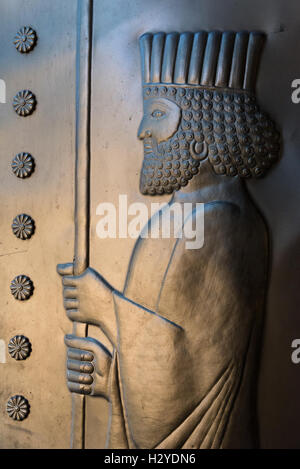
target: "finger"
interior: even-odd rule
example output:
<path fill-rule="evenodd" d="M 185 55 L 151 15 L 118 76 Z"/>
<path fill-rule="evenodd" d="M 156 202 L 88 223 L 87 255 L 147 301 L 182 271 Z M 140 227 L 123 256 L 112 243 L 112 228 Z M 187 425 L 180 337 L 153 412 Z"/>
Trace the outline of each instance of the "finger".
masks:
<path fill-rule="evenodd" d="M 69 382 L 73 382 L 78 383 L 90 385 L 93 383 L 93 378 L 90 374 L 75 372 L 77 371 L 67 370 L 67 379 Z"/>
<path fill-rule="evenodd" d="M 92 363 L 89 363 L 85 361 L 81 361 L 69 359 L 67 361 L 67 369 L 71 371 L 74 371 L 82 373 L 92 374 L 94 371 L 94 367 Z"/>
<path fill-rule="evenodd" d="M 87 395 L 91 394 L 92 391 L 92 387 L 90 385 L 86 385 L 72 382 L 68 382 L 67 384 L 70 391 L 75 393 Z"/>
<path fill-rule="evenodd" d="M 67 355 L 68 358 L 72 360 L 84 361 L 89 362 L 93 361 L 94 357 L 94 355 L 90 352 L 81 350 L 74 348 L 68 348 Z"/>
<path fill-rule="evenodd" d="M 62 278 L 62 282 L 64 286 L 76 287 L 77 285 L 77 277 L 75 276 L 67 275 Z"/>
<path fill-rule="evenodd" d="M 72 335 L 66 335 L 65 338 L 65 344 L 70 347 L 74 348 L 81 349 L 92 352 L 96 355 L 100 355 L 106 358 L 111 356 L 110 352 L 98 341 L 94 339 L 89 337 L 83 338 Z"/>
<path fill-rule="evenodd" d="M 76 322 L 84 323 L 86 321 L 83 321 L 79 311 L 78 309 L 66 309 L 66 312 L 68 317 L 71 321 Z"/>
<path fill-rule="evenodd" d="M 79 305 L 79 303 L 77 299 L 64 299 L 64 308 L 67 310 L 73 310 L 78 309 Z"/>
<path fill-rule="evenodd" d="M 65 298 L 72 299 L 76 299 L 77 297 L 77 288 L 73 287 L 64 287 L 63 292 L 63 297 Z"/>
<path fill-rule="evenodd" d="M 63 275 L 61 276 L 68 275 L 73 275 L 73 267 L 74 269 L 73 263 L 67 263 L 63 264 L 58 264 L 57 266 L 57 270 L 58 274 Z"/>

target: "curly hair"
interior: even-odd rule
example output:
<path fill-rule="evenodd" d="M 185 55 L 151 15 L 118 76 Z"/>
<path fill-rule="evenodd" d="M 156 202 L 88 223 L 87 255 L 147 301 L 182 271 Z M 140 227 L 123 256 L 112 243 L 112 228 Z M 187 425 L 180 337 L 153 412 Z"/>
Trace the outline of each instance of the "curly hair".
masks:
<path fill-rule="evenodd" d="M 144 88 L 144 98 L 163 97 L 173 101 L 182 109 L 182 118 L 177 132 L 170 140 L 172 148 L 180 151 L 182 157 L 187 150 L 180 147 L 180 139 L 190 142 L 200 146 L 205 142 L 208 149 L 208 159 L 217 175 L 238 176 L 242 178 L 262 177 L 271 166 L 278 161 L 280 153 L 280 135 L 273 122 L 267 114 L 261 111 L 254 95 L 246 91 L 220 90 L 195 87 L 158 85 L 154 86 L 149 85 Z"/>

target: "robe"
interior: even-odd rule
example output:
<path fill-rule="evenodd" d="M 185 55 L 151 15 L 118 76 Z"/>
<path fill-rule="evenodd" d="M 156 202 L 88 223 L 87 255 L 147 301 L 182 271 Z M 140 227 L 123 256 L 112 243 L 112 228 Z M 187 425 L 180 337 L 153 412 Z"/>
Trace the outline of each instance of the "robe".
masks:
<path fill-rule="evenodd" d="M 255 448 L 258 444 L 256 413 L 256 386 L 268 266 L 268 238 L 264 221 L 245 192 L 236 201 L 216 200 L 204 205 L 204 245 L 199 249 L 186 249 L 186 237 L 169 239 L 139 238 L 133 251 L 123 292 L 114 292 L 114 304 L 118 327 L 118 343 L 114 351 L 111 378 L 111 422 L 108 443 L 109 448 L 153 448 L 176 449 L 221 448 Z M 161 223 L 162 210 L 152 218 L 151 223 Z M 197 218 L 197 209 L 190 215 Z M 145 230 L 150 230 L 150 221 Z"/>

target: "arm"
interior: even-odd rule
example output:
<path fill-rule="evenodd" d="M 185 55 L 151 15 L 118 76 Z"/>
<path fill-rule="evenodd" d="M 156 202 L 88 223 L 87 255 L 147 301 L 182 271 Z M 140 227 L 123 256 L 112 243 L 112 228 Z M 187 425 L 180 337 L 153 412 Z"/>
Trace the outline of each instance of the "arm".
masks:
<path fill-rule="evenodd" d="M 72 264 L 58 265 L 58 271 L 63 277 L 63 289 L 64 303 L 68 316 L 71 320 L 99 326 L 108 336 L 119 356 L 120 372 L 120 392 L 126 402 L 126 412 L 125 419 L 129 418 L 135 431 L 143 435 L 144 442 L 138 444 L 154 447 L 158 439 L 172 429 L 174 418 L 178 412 L 178 405 L 183 405 L 182 394 L 188 390 L 189 382 L 186 378 L 186 373 L 178 373 L 181 368 L 187 371 L 189 358 L 183 329 L 173 322 L 127 298 L 113 288 L 96 272 L 90 268 L 79 276 L 68 275 L 72 270 Z M 87 393 L 94 395 L 103 395 L 112 401 L 112 394 L 117 391 L 114 386 L 106 386 L 114 381 L 108 376 L 113 374 L 108 365 L 111 359 L 105 359 L 102 345 L 90 338 L 82 339 L 67 337 L 68 354 L 72 353 L 72 348 L 81 348 L 83 354 L 92 349 L 94 360 L 89 360 L 94 369 L 84 377 L 81 373 L 74 375 L 68 363 L 68 387 L 72 392 Z M 145 412 L 135 408 L 140 406 L 141 397 L 146 391 Z M 155 415 L 149 418 L 150 409 L 155 409 Z M 99 375 L 102 376 L 102 389 L 99 385 Z M 161 421 L 161 414 L 165 412 L 165 421 Z M 134 436 L 127 435 L 128 440 L 133 441 Z M 145 369 L 151 369 L 151 373 L 145 373 Z M 131 442 L 130 447 L 135 445 Z"/>
<path fill-rule="evenodd" d="M 83 274 L 77 276 L 71 275 L 73 271 L 73 263 L 58 265 L 57 270 L 62 277 L 64 306 L 70 320 L 98 326 L 110 340 L 113 346 L 117 346 L 118 342 L 118 310 L 120 313 L 120 304 L 123 302 L 136 307 L 132 309 L 138 312 L 139 308 L 143 313 L 154 315 L 164 321 L 166 321 L 179 329 L 181 327 L 151 310 L 130 299 L 126 298 L 123 294 L 116 290 L 97 272 L 91 268 L 86 269 Z M 115 308 L 118 303 L 119 308 Z"/>

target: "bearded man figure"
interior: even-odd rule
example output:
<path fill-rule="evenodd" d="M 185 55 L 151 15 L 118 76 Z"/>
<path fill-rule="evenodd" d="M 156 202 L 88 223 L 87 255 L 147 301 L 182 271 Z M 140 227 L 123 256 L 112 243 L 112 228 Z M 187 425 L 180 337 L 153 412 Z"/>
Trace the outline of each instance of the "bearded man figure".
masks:
<path fill-rule="evenodd" d="M 81 276 L 72 276 L 73 264 L 58 265 L 58 271 L 63 277 L 64 304 L 70 320 L 99 326 L 109 339 L 113 348 L 112 354 L 100 343 L 92 338 L 65 337 L 68 350 L 67 372 L 68 386 L 71 392 L 101 396 L 109 400 L 112 409 L 107 442 L 109 448 L 251 448 L 259 446 L 256 417 L 256 384 L 267 280 L 268 256 L 268 238 L 265 223 L 247 193 L 244 179 L 262 177 L 279 158 L 280 138 L 273 122 L 259 108 L 254 93 L 263 37 L 261 33 L 200 32 L 196 33 L 145 34 L 140 39 L 143 76 L 144 113 L 138 134 L 144 142 L 144 158 L 139 188 L 145 196 L 172 194 L 168 209 L 177 204 L 192 203 L 195 208 L 190 214 L 189 223 L 198 218 L 198 203 L 204 203 L 205 229 L 205 243 L 201 249 L 186 249 L 186 238 L 151 238 L 150 231 L 162 221 L 164 208 L 152 218 L 141 234 L 133 251 L 123 292 L 117 291 L 98 273 L 89 267 Z"/>

